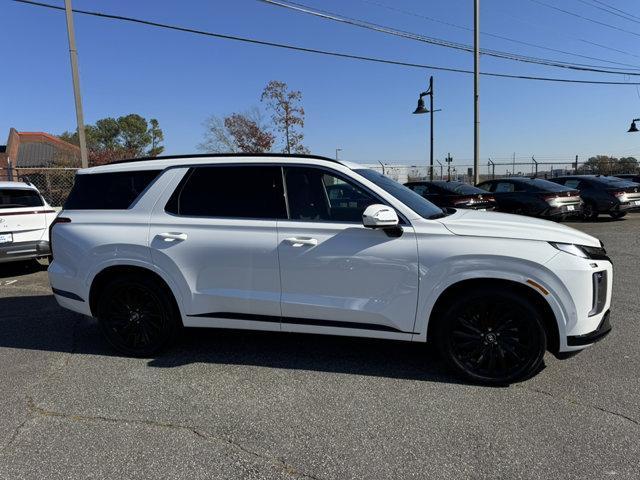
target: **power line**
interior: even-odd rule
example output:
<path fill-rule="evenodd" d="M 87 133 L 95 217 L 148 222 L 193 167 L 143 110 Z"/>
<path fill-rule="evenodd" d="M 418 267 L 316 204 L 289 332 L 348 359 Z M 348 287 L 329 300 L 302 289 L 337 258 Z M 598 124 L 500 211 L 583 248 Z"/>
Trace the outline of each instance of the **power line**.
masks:
<path fill-rule="evenodd" d="M 311 8 L 305 5 L 291 1 L 269 0 L 256 0 L 266 4 L 276 6 L 328 20 L 346 24 L 386 34 L 440 46 L 469 52 L 473 52 L 473 48 L 468 45 L 396 29 L 352 18 L 334 14 L 330 12 Z M 485 55 L 517 61 L 567 69 L 600 73 L 628 75 L 640 75 L 640 73 L 625 71 L 606 70 L 597 66 L 555 61 L 493 50 L 482 49 L 481 53 Z"/>
<path fill-rule="evenodd" d="M 435 70 L 457 73 L 472 74 L 470 70 L 407 62 L 381 58 L 358 55 L 332 51 L 308 48 L 232 35 L 223 34 L 145 20 L 136 18 L 90 11 L 76 9 L 72 11 L 78 14 L 145 25 L 159 28 L 223 39 L 308 53 L 313 53 L 322 55 L 370 62 L 415 68 Z M 543 81 L 563 83 L 602 85 L 640 85 L 640 82 L 598 81 L 522 75 L 506 74 L 491 72 L 480 72 L 481 75 L 502 78 Z M 57 10 L 64 10 L 64 7 L 28 0 L 9 0 L 13 2 Z"/>
<path fill-rule="evenodd" d="M 598 0 L 592 0 L 597 3 L 608 7 L 613 10 L 617 11 L 624 14 L 637 19 L 640 19 L 640 17 L 636 16 L 625 11 L 617 8 L 602 1 Z"/>
<path fill-rule="evenodd" d="M 615 65 L 621 65 L 626 67 L 639 68 L 637 65 L 619 62 L 562 50 L 550 47 L 532 43 L 516 39 L 493 33 L 480 31 L 481 35 L 507 41 L 518 44 L 545 50 L 572 56 L 608 63 Z M 414 12 L 395 7 L 371 0 L 359 0 L 364 3 L 400 13 L 405 15 L 423 19 L 455 28 L 466 31 L 473 32 L 472 28 L 452 23 L 439 19 Z M 620 52 L 619 50 L 614 50 Z"/>
<path fill-rule="evenodd" d="M 565 14 L 579 18 L 589 22 L 603 26 L 612 29 L 633 35 L 640 37 L 639 33 L 628 30 L 603 22 L 596 20 L 590 18 L 558 7 L 553 5 L 548 4 L 539 0 L 528 0 L 539 5 L 561 12 Z"/>

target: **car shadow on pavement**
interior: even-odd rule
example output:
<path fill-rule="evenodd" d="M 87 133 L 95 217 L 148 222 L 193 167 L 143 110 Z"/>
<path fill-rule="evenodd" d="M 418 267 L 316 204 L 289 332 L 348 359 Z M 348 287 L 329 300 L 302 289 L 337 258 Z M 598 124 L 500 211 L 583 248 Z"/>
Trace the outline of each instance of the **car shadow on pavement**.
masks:
<path fill-rule="evenodd" d="M 45 260 L 43 261 L 33 260 L 27 261 L 20 261 L 4 263 L 0 264 L 0 279 L 5 278 L 18 277 L 31 274 L 42 271 L 46 271 L 48 267 Z"/>
<path fill-rule="evenodd" d="M 424 345 L 396 341 L 272 332 L 237 331 L 212 329 L 185 329 L 176 345 L 157 357 L 149 359 L 148 366 L 154 368 L 176 368 L 192 364 L 226 364 L 361 375 L 450 383 L 465 383 L 450 373 L 433 349 Z M 0 348 L 11 348 L 68 353 L 75 355 L 119 356 L 103 339 L 95 320 L 60 308 L 52 296 L 20 296 L 0 298 Z"/>

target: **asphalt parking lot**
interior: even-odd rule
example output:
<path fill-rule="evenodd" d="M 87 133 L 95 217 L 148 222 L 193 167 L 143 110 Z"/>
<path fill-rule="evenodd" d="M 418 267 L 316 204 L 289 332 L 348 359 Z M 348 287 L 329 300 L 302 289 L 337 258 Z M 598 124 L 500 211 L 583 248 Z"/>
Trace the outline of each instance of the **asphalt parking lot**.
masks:
<path fill-rule="evenodd" d="M 529 381 L 501 389 L 464 384 L 449 374 L 435 355 L 424 345 L 289 334 L 189 331 L 182 342 L 160 358 L 136 359 L 120 357 L 103 343 L 94 320 L 61 310 L 51 296 L 44 268 L 37 263 L 0 266 L 0 479 L 172 478 L 268 478 L 353 479 L 464 478 L 640 478 L 640 213 L 621 220 L 570 224 L 602 239 L 615 263 L 615 288 L 611 319 L 614 329 L 607 339 L 576 356 L 562 362 L 547 354 L 545 370 Z"/>

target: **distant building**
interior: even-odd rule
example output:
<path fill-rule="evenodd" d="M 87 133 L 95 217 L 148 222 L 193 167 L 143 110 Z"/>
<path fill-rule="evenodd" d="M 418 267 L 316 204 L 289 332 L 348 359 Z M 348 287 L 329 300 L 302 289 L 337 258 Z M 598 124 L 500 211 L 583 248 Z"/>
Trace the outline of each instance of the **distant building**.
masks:
<path fill-rule="evenodd" d="M 0 146 L 0 169 L 6 170 L 9 166 L 9 160 L 13 168 L 36 168 L 62 166 L 67 167 L 80 167 L 80 150 L 77 146 L 62 140 L 50 134 L 42 132 L 19 132 L 11 127 L 6 145 Z"/>

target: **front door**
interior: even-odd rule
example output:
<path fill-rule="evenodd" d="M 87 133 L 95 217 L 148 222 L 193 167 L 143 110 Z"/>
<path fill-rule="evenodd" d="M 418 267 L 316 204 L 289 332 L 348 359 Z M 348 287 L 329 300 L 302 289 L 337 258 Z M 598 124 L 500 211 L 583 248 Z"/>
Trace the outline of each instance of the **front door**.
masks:
<path fill-rule="evenodd" d="M 282 292 L 282 331 L 289 331 L 396 337 L 405 337 L 413 333 L 418 293 L 418 265 L 416 237 L 412 227 L 405 223 L 397 233 L 362 226 L 362 213 L 368 205 L 385 203 L 356 183 L 338 173 L 319 167 L 284 167 L 289 219 L 278 221 L 278 239 Z"/>
<path fill-rule="evenodd" d="M 150 243 L 153 261 L 174 280 L 183 300 L 184 322 L 187 326 L 210 326 L 274 330 L 280 330 L 280 277 L 278 261 L 276 219 L 286 217 L 281 168 L 276 166 L 221 166 L 197 166 L 188 171 L 169 199 L 158 203 L 150 223 Z"/>

